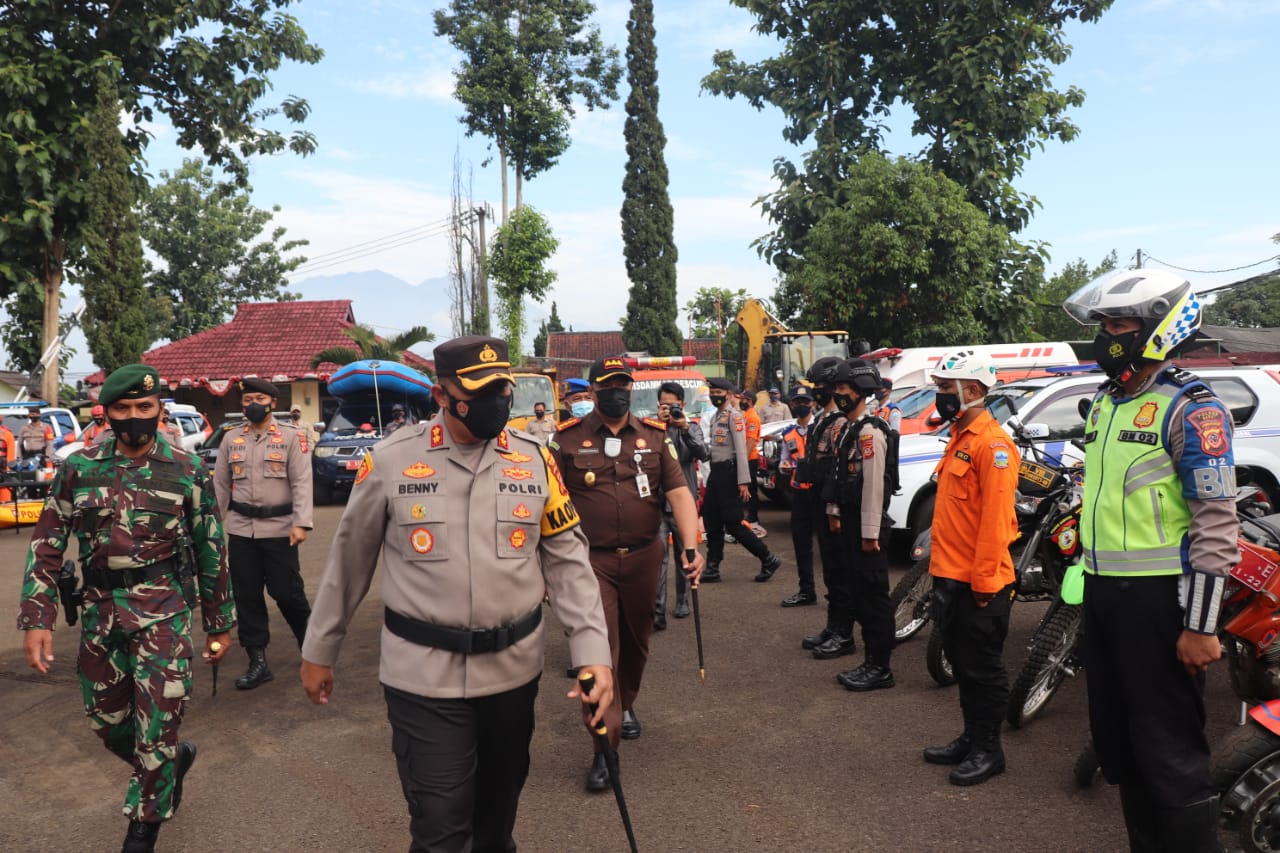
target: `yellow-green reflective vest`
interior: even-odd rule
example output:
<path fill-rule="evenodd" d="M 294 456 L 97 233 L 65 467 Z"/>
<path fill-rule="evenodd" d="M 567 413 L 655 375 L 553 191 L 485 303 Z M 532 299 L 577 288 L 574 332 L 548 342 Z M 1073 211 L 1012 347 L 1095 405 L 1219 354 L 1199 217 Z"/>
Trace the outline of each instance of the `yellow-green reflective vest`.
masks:
<path fill-rule="evenodd" d="M 1154 576 L 1183 574 L 1188 534 L 1192 518 L 1179 474 L 1164 444 L 1165 428 L 1176 402 L 1187 388 L 1158 381 L 1147 392 L 1119 404 L 1105 392 L 1094 399 L 1086 429 L 1084 496 L 1081 530 L 1086 572 L 1104 575 Z"/>

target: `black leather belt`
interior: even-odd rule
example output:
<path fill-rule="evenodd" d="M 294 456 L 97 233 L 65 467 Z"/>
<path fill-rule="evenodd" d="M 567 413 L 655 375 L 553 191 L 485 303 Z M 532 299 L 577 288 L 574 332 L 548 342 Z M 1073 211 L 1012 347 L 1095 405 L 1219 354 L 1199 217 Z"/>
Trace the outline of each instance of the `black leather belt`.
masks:
<path fill-rule="evenodd" d="M 623 556 L 646 547 L 652 543 L 643 543 L 645 544 L 612 547 L 604 546 L 592 546 L 590 550 L 595 551 L 613 553 L 619 556 Z"/>
<path fill-rule="evenodd" d="M 533 633 L 542 621 L 542 608 L 540 606 L 514 622 L 496 628 L 470 629 L 442 626 L 422 621 L 396 612 L 389 608 L 385 608 L 385 625 L 392 633 L 414 644 L 464 654 L 474 654 L 498 652 L 511 646 Z"/>
<path fill-rule="evenodd" d="M 143 567 L 128 569 L 86 569 L 84 582 L 86 587 L 105 589 L 119 589 L 133 587 L 169 575 L 175 574 L 177 569 L 176 561 L 170 558 Z"/>
<path fill-rule="evenodd" d="M 232 500 L 229 504 L 230 509 L 248 518 L 270 518 L 293 514 L 293 504 L 284 504 L 268 506 L 255 506 Z"/>

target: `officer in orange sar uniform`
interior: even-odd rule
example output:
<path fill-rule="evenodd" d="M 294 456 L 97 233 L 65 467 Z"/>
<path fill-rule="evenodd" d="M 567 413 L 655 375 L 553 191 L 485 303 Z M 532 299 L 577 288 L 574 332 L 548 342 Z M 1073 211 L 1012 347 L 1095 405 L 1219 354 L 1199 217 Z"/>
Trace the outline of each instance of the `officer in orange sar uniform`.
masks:
<path fill-rule="evenodd" d="M 1018 534 L 1014 505 L 1020 457 L 1008 434 L 983 406 L 987 390 L 995 384 L 995 365 L 984 355 L 967 348 L 942 357 L 931 375 L 938 388 L 936 404 L 940 417 L 952 422 L 951 435 L 936 472 L 938 485 L 933 519 L 930 572 L 934 577 L 934 613 L 958 685 L 965 730 L 949 744 L 923 750 L 926 762 L 955 766 L 949 775 L 952 785 L 976 785 L 1006 770 L 1000 735 L 1009 695 L 1008 680 L 1002 657 L 1014 591 L 1014 570 L 1008 547 Z"/>
<path fill-rule="evenodd" d="M 750 475 L 748 486 L 750 498 L 744 512 L 747 522 L 752 525 L 757 536 L 762 538 L 765 534 L 764 529 L 759 526 L 758 508 L 759 506 L 757 480 L 759 472 L 759 443 L 762 424 L 761 416 L 754 406 L 755 395 L 749 389 L 743 391 L 739 399 L 739 407 L 743 413 L 745 428 L 745 438 Z"/>
<path fill-rule="evenodd" d="M 375 446 L 363 461 L 335 536 L 303 650 L 302 683 L 313 703 L 326 704 L 334 688 L 332 668 L 354 613 L 367 592 L 382 554 L 381 596 L 385 606 L 380 675 L 392 732 L 392 746 L 409 811 L 413 851 L 515 851 L 513 831 L 520 792 L 527 776 L 536 697 L 544 656 L 543 594 L 569 637 L 572 660 L 596 677 L 595 689 L 581 701 L 600 704 L 592 723 L 603 717 L 614 693 L 607 630 L 581 524 L 550 451 L 524 432 L 507 429 L 514 385 L 504 340 L 468 335 L 438 345 L 433 352 L 439 381 L 431 391 L 440 412 L 428 422 L 408 425 Z"/>
<path fill-rule="evenodd" d="M 681 541 L 690 544 L 697 542 L 697 509 L 664 421 L 648 418 L 640 419 L 630 413 L 632 374 L 621 358 L 609 357 L 593 363 L 588 376 L 596 405 L 585 418 L 563 422 L 550 445 L 581 518 L 590 547 L 590 561 L 597 577 L 609 632 L 609 642 L 618 688 L 605 719 L 614 749 L 620 738 L 639 738 L 642 729 L 633 709 L 648 656 L 648 646 L 653 624 L 653 609 L 666 542 L 659 534 L 663 521 L 664 500 L 670 503 Z M 603 791 L 611 785 L 603 754 L 598 751 L 586 780 L 589 791 Z M 683 565 L 691 581 L 697 582 L 704 561 L 695 549 L 686 546 Z"/>
<path fill-rule="evenodd" d="M 8 470 L 16 460 L 17 456 L 17 442 L 12 432 L 6 427 L 0 424 L 0 470 Z"/>
<path fill-rule="evenodd" d="M 91 423 L 83 430 L 81 438 L 86 448 L 102 442 L 110 433 L 110 427 L 106 424 L 105 410 L 102 405 L 94 405 L 91 410 Z"/>
<path fill-rule="evenodd" d="M 301 648 L 311 611 L 300 572 L 298 547 L 312 527 L 312 472 L 308 435 L 288 423 L 278 422 L 271 414 L 280 392 L 269 381 L 253 376 L 239 381 L 243 410 L 248 423 L 225 436 L 215 465 L 214 483 L 228 539 L 228 557 L 239 616 L 238 639 L 248 656 L 249 668 L 234 684 L 239 689 L 252 689 L 274 679 L 264 652 L 271 638 L 264 589 L 271 594 Z"/>

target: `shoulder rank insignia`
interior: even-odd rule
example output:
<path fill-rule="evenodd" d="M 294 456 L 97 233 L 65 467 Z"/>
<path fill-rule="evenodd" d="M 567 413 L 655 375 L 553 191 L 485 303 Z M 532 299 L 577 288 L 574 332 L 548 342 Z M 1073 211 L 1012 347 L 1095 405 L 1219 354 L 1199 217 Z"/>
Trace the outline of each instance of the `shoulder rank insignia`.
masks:
<path fill-rule="evenodd" d="M 498 447 L 505 451 L 509 449 L 509 440 L 508 431 L 504 428 L 502 432 L 497 437 L 496 442 Z"/>
<path fill-rule="evenodd" d="M 577 418 L 569 418 L 559 423 L 557 427 L 558 430 L 563 430 L 581 423 L 581 419 Z"/>
<path fill-rule="evenodd" d="M 642 419 L 644 423 L 650 426 L 664 431 L 667 430 L 668 426 L 666 422 L 652 418 L 646 417 Z"/>
<path fill-rule="evenodd" d="M 432 426 L 430 432 L 430 448 L 436 448 L 443 446 L 444 442 L 444 435 L 443 426 L 437 423 Z"/>

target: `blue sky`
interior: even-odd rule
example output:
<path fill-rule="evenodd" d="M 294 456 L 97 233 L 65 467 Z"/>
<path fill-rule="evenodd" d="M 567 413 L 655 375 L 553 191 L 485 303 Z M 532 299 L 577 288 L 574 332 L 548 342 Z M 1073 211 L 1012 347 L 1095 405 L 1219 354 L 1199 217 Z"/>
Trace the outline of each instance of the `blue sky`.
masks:
<path fill-rule="evenodd" d="M 1124 263 L 1140 248 L 1152 259 L 1196 271 L 1238 267 L 1280 254 L 1270 237 L 1280 232 L 1277 93 L 1280 70 L 1274 43 L 1280 32 L 1280 4 L 1272 0 L 1120 0 L 1097 24 L 1071 26 L 1072 57 L 1056 71 L 1057 86 L 1078 85 L 1087 92 L 1086 104 L 1071 115 L 1082 131 L 1070 144 L 1053 143 L 1034 156 L 1016 185 L 1044 204 L 1022 236 L 1050 243 L 1051 271 L 1081 256 L 1094 264 L 1114 247 Z M 274 74 L 275 94 L 305 96 L 313 109 L 306 126 L 319 138 L 319 151 L 305 160 L 289 154 L 260 159 L 253 164 L 254 201 L 259 207 L 282 206 L 277 219 L 295 237 L 307 237 L 312 261 L 294 277 L 299 282 L 311 276 L 379 269 L 413 283 L 447 274 L 448 243 L 442 234 L 335 264 L 331 253 L 411 229 L 430 235 L 448 214 L 455 150 L 473 171 L 473 196 L 499 209 L 501 183 L 495 165 L 482 169 L 487 141 L 464 137 L 450 73 L 458 58 L 446 42 L 433 36 L 432 10 L 443 4 L 396 0 L 303 0 L 289 9 L 327 54 L 318 66 L 290 66 Z M 752 201 L 772 189 L 771 162 L 778 154 L 796 155 L 781 139 L 782 115 L 698 91 L 715 49 L 731 48 L 748 61 L 774 54 L 777 44 L 752 33 L 753 16 L 721 0 L 655 0 L 661 114 L 669 141 L 666 152 L 675 217 L 681 306 L 702 286 L 740 287 L 765 298 L 774 290 L 773 272 L 749 245 L 768 228 Z M 560 276 L 553 293 L 563 320 L 578 330 L 614 329 L 628 298 L 618 219 L 624 163 L 620 102 L 606 112 L 580 113 L 572 125 L 573 144 L 556 168 L 526 185 L 524 199 L 547 215 L 562 245 L 551 263 Z M 395 306 L 405 325 L 426 321 L 442 338 L 450 334 L 438 294 L 423 294 L 421 303 Z M 624 49 L 629 2 L 601 2 L 596 18 L 606 41 Z M 151 174 L 180 164 L 171 131 L 160 125 L 148 157 Z M 1213 275 L 1187 274 L 1198 287 L 1231 281 L 1267 268 Z M 904 134 L 891 137 L 892 154 L 912 154 L 920 147 Z M 530 306 L 531 333 L 550 306 Z M 377 293 L 355 293 L 357 317 Z"/>

